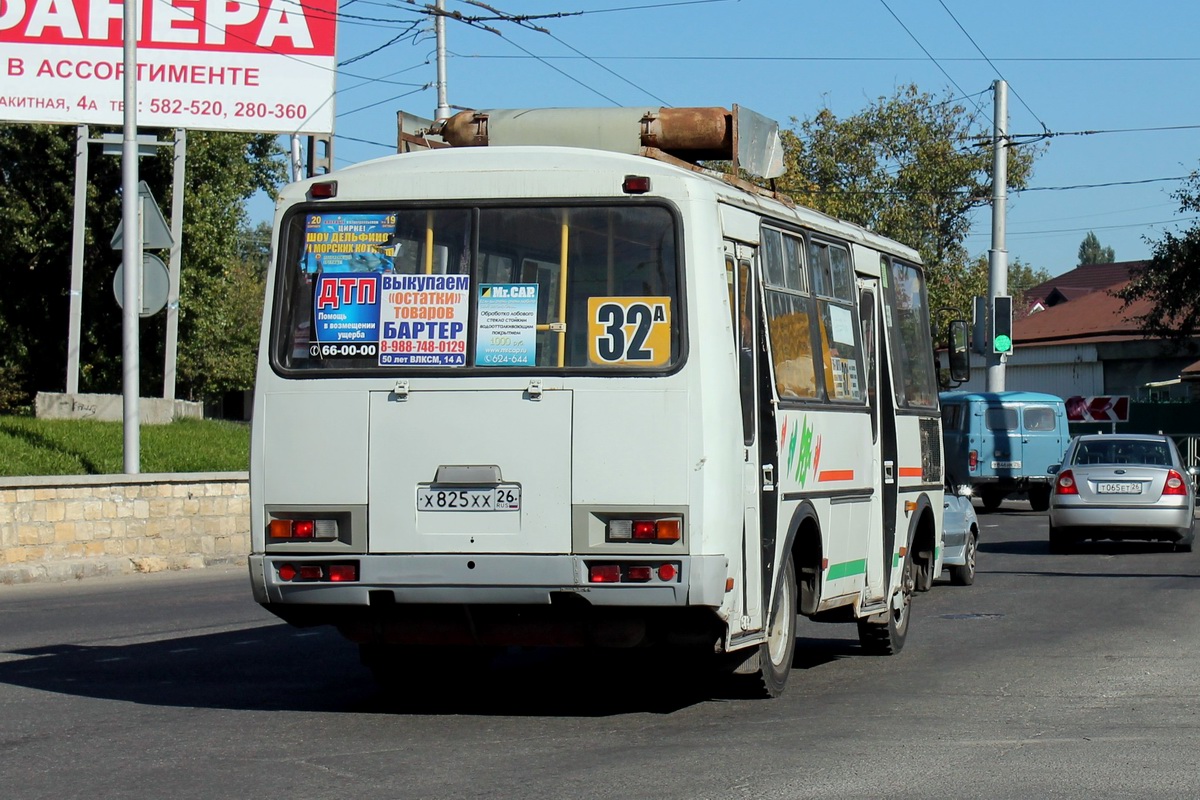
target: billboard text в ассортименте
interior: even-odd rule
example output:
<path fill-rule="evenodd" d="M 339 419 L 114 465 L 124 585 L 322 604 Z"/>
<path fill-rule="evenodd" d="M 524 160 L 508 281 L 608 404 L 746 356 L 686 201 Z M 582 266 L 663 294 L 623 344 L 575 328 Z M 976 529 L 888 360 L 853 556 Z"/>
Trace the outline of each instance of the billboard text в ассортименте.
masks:
<path fill-rule="evenodd" d="M 333 132 L 337 0 L 138 0 L 139 32 L 137 59 L 138 126 L 313 134 Z M 63 124 L 121 125 L 123 118 L 123 5 L 117 0 L 0 0 L 0 121 Z"/>

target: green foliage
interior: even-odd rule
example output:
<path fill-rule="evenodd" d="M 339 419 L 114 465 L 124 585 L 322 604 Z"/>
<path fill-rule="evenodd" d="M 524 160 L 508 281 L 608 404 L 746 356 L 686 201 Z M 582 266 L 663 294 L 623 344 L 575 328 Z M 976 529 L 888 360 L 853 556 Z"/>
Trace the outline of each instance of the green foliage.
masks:
<path fill-rule="evenodd" d="M 1130 282 L 1113 294 L 1124 301 L 1123 309 L 1128 310 L 1135 301 L 1145 299 L 1152 305 L 1148 310 L 1133 317 L 1148 337 L 1165 339 L 1179 346 L 1187 345 L 1195 337 L 1200 336 L 1200 225 L 1194 225 L 1181 233 L 1165 232 L 1160 240 L 1147 240 L 1152 246 L 1152 257 L 1139 269 L 1133 270 Z M 1193 214 L 1200 211 L 1200 170 L 1191 174 L 1182 188 L 1173 195 L 1180 204 L 1180 213 Z"/>
<path fill-rule="evenodd" d="M 858 114 L 840 120 L 828 108 L 783 134 L 787 172 L 776 185 L 803 204 L 864 226 L 919 250 L 926 267 L 932 307 L 962 307 L 963 298 L 977 292 L 964 290 L 962 285 L 973 280 L 964 241 L 976 209 L 990 205 L 992 154 L 990 138 L 973 112 L 949 99 L 938 99 L 910 85 L 880 99 Z M 1026 146 L 1009 148 L 1007 172 L 1010 190 L 1026 186 L 1039 150 Z"/>
<path fill-rule="evenodd" d="M 1115 250 L 1111 247 L 1103 247 L 1093 231 L 1089 231 L 1080 245 L 1078 251 L 1078 265 L 1114 263 L 1115 259 Z"/>
<path fill-rule="evenodd" d="M 178 396 L 199 398 L 210 392 L 251 387 L 253 371 L 243 368 L 257 343 L 256 320 L 246 322 L 248 309 L 261 300 L 261 285 L 243 278 L 258 262 L 245 243 L 250 231 L 244 203 L 259 190 L 273 193 L 283 180 L 285 165 L 273 134 L 191 132 L 188 136 L 180 294 Z M 65 385 L 76 129 L 67 126 L 0 125 L 0 204 L 6 210 L 0 226 L 0 265 L 7 291 L 0 295 L 0 334 L 8 344 L 0 358 L 0 378 L 19 381 L 7 390 L 20 396 L 15 403 L 0 397 L 0 410 L 29 404 L 35 391 L 62 391 Z M 121 392 L 122 315 L 112 296 L 111 281 L 121 256 L 108 246 L 121 214 L 121 159 L 104 156 L 93 145 L 89 159 L 84 262 L 83 310 L 80 355 L 80 392 L 117 393 Z M 158 395 L 162 382 L 166 314 L 158 314 L 140 323 L 142 393 Z M 157 156 L 140 159 L 138 176 L 147 182 L 167 217 L 171 214 L 172 148 L 160 148 Z M 225 357 L 236 365 L 211 378 L 206 370 Z M 230 319 L 238 320 L 236 337 L 219 335 L 233 329 Z"/>
<path fill-rule="evenodd" d="M 29 417 L 0 417 L 0 475 L 11 476 L 31 475 L 118 474 L 124 471 L 122 423 L 85 420 L 42 420 Z M 249 463 L 249 427 L 243 424 L 211 420 L 180 419 L 168 425 L 145 425 L 140 430 L 141 448 L 140 461 L 142 472 L 207 472 L 246 471 Z"/>

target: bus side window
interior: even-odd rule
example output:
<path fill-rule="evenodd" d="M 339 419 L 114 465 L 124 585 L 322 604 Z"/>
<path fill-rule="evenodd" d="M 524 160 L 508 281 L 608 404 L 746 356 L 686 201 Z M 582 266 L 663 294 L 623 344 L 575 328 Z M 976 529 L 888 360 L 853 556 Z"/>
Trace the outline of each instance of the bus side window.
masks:
<path fill-rule="evenodd" d="M 771 276 L 785 284 L 789 274 L 802 275 L 804 263 L 796 263 L 803 251 L 791 237 L 769 229 L 763 231 L 763 247 L 759 250 L 764 260 L 764 274 L 767 278 L 766 298 L 767 328 L 770 339 L 777 393 L 780 399 L 797 399 L 818 397 L 818 393 L 812 336 L 812 298 L 798 291 L 771 284 Z M 795 277 L 790 280 L 795 286 L 802 279 Z M 784 241 L 791 239 L 790 246 L 784 247 Z"/>

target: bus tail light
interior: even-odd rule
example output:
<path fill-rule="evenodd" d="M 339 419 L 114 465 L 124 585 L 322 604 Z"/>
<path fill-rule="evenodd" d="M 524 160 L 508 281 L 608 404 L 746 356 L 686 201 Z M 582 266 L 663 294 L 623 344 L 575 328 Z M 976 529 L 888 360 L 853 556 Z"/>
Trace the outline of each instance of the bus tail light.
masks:
<path fill-rule="evenodd" d="M 275 542 L 286 541 L 301 541 L 318 540 L 331 541 L 338 539 L 338 522 L 333 519 L 322 519 L 318 520 L 308 519 L 272 519 L 268 526 L 268 539 Z"/>
<path fill-rule="evenodd" d="M 971 471 L 978 469 L 978 452 L 975 450 L 970 450 L 968 454 L 968 466 Z"/>
<path fill-rule="evenodd" d="M 1078 495 L 1078 491 L 1072 471 L 1068 469 L 1060 473 L 1055 483 L 1055 494 L 1064 495 Z"/>
<path fill-rule="evenodd" d="M 359 562 L 312 562 L 290 563 L 276 563 L 276 573 L 280 581 L 288 583 L 309 582 L 357 582 L 359 578 Z"/>
<path fill-rule="evenodd" d="M 1167 476 L 1162 494 L 1165 496 L 1187 496 L 1187 487 L 1182 476 L 1175 470 L 1172 469 L 1168 471 Z"/>
<path fill-rule="evenodd" d="M 630 541 L 668 544 L 677 542 L 681 539 L 682 519 L 677 517 L 658 519 L 613 519 L 608 521 L 606 529 L 606 539 L 610 542 L 621 542 Z"/>
<path fill-rule="evenodd" d="M 656 581 L 663 583 L 676 583 L 680 580 L 681 565 L 677 562 L 643 563 L 587 563 L 588 583 L 650 583 Z"/>

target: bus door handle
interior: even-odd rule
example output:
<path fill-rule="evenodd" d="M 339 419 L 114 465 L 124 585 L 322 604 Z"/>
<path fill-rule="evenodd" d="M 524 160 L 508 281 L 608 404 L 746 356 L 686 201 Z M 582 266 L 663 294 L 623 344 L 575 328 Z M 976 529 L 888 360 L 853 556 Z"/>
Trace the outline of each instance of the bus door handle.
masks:
<path fill-rule="evenodd" d="M 402 380 L 397 380 L 392 392 L 392 393 L 397 400 L 403 401 L 408 399 L 409 393 L 409 381 L 401 379 Z"/>
<path fill-rule="evenodd" d="M 774 466 L 770 464 L 763 464 L 762 469 L 763 483 L 762 490 L 769 492 L 775 490 Z"/>
<path fill-rule="evenodd" d="M 885 461 L 883 465 L 884 470 L 884 482 L 889 484 L 894 483 L 894 462 L 890 461 Z"/>

